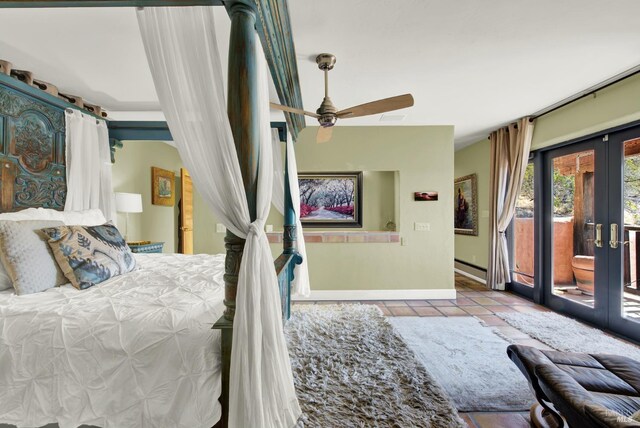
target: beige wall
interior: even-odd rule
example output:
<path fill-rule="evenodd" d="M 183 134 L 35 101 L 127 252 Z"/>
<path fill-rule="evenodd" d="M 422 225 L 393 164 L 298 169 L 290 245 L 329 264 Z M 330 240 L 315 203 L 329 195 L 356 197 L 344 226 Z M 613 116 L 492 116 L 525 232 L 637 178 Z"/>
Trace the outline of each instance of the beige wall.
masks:
<path fill-rule="evenodd" d="M 531 150 L 536 150 L 640 119 L 640 73 L 618 83 L 537 119 L 535 125 Z M 455 177 L 475 172 L 479 174 L 479 198 L 480 210 L 489 209 L 489 140 L 483 140 L 477 143 L 455 152 Z M 455 258 L 484 267 L 488 265 L 488 218 L 480 218 L 479 236 L 475 238 L 456 235 Z M 483 181 L 487 192 L 482 191 Z M 486 176 L 486 180 L 480 179 L 481 175 Z M 472 261 L 475 254 L 477 262 Z"/>
<path fill-rule="evenodd" d="M 397 171 L 393 185 L 397 202 L 393 208 L 397 226 L 405 245 L 399 243 L 381 244 L 343 244 L 311 243 L 307 245 L 312 290 L 344 290 L 453 289 L 453 201 L 452 191 L 453 171 L 453 126 L 415 127 L 362 127 L 336 126 L 332 141 L 326 144 L 315 144 L 316 127 L 308 127 L 301 134 L 296 146 L 299 171 Z M 413 191 L 435 190 L 439 192 L 439 200 L 435 202 L 414 202 Z M 369 191 L 364 183 L 365 198 L 379 198 L 382 191 L 391 191 L 391 184 L 383 183 L 379 191 Z M 430 224 L 431 232 L 415 232 L 413 222 L 426 222 Z M 378 215 L 382 220 L 393 211 L 390 206 L 386 214 Z M 280 252 L 280 247 L 273 245 L 274 254 Z M 373 213 L 365 211 L 365 222 Z"/>
<path fill-rule="evenodd" d="M 456 178 L 475 173 L 478 179 L 478 236 L 463 235 L 455 234 L 455 259 L 469 263 L 486 269 L 488 264 L 488 236 L 489 220 L 488 216 L 489 210 L 489 192 L 490 170 L 489 166 L 490 156 L 490 145 L 489 140 L 484 140 L 455 152 L 454 176 Z"/>

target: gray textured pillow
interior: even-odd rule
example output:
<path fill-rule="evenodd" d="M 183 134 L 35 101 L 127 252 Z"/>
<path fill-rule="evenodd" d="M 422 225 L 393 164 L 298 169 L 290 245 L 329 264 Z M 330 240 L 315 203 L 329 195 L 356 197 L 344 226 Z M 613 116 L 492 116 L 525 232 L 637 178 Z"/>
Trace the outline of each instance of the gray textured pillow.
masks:
<path fill-rule="evenodd" d="M 36 293 L 68 282 L 59 268 L 47 243 L 47 237 L 40 232 L 41 228 L 61 226 L 63 223 L 59 221 L 32 220 L 24 221 L 0 221 L 0 259 L 18 295 Z"/>

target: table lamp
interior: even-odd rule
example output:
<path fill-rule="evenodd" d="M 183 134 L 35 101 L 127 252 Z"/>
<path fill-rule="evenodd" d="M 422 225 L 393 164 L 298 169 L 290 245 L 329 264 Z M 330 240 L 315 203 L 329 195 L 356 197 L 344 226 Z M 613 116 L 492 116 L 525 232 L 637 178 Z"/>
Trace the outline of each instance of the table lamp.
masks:
<path fill-rule="evenodd" d="M 126 226 L 124 238 L 127 242 L 129 216 L 129 213 L 139 213 L 143 211 L 142 204 L 142 195 L 135 193 L 130 193 L 116 192 L 115 195 L 116 211 L 126 214 Z"/>

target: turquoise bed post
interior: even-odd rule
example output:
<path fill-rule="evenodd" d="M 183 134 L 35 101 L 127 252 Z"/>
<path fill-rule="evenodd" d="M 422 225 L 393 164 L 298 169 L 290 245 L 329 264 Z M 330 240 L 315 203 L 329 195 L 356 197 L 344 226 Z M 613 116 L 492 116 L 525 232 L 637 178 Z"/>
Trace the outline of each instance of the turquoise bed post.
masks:
<path fill-rule="evenodd" d="M 278 279 L 282 301 L 283 321 L 286 322 L 290 317 L 291 295 L 291 283 L 294 278 L 294 270 L 296 265 L 302 263 L 302 258 L 297 249 L 297 227 L 296 214 L 294 209 L 291 195 L 289 190 L 291 177 L 289 175 L 287 167 L 289 156 L 293 155 L 287 149 L 285 157 L 285 170 L 284 185 L 285 191 L 283 239 L 283 253 L 278 260 L 283 257 L 285 263 L 278 273 Z M 276 261 L 276 269 L 278 269 L 278 261 Z"/>
<path fill-rule="evenodd" d="M 228 92 L 227 109 L 247 199 L 251 222 L 256 220 L 256 206 L 258 171 L 258 162 L 260 154 L 260 124 L 259 85 L 257 71 L 257 51 L 260 46 L 255 29 L 256 17 L 255 7 L 243 0 L 235 0 L 225 3 L 231 22 L 230 41 L 228 59 Z M 226 250 L 224 281 L 225 285 L 224 314 L 212 328 L 221 330 L 222 380 L 222 390 L 220 400 L 222 407 L 221 427 L 226 428 L 228 424 L 230 373 L 233 327 L 239 270 L 245 244 L 245 240 L 227 231 L 224 241 Z"/>

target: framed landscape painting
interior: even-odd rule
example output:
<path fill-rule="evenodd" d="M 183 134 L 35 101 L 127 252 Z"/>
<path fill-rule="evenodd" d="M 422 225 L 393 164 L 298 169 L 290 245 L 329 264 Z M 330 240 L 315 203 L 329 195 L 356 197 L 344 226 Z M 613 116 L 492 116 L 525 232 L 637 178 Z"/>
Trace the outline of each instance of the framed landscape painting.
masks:
<path fill-rule="evenodd" d="M 331 173 L 300 173 L 298 176 L 300 192 L 300 214 L 302 225 L 309 227 L 362 227 L 362 172 L 333 172 Z"/>
<path fill-rule="evenodd" d="M 478 236 L 478 217 L 477 194 L 477 174 L 466 175 L 455 180 L 454 185 L 454 230 L 456 234 L 461 234 Z"/>

